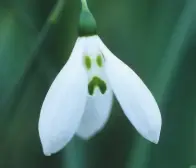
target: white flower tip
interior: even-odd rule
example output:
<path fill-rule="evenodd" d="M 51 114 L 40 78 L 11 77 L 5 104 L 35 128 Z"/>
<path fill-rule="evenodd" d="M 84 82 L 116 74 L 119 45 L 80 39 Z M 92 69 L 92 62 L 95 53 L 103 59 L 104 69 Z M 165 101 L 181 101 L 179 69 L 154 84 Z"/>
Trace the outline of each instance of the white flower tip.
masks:
<path fill-rule="evenodd" d="M 160 136 L 160 132 L 155 131 L 153 130 L 149 130 L 151 131 L 147 131 L 147 135 L 142 135 L 145 139 L 155 144 L 158 144 Z"/>
<path fill-rule="evenodd" d="M 151 127 L 151 128 L 148 132 L 146 137 L 145 135 L 146 139 L 147 139 L 153 143 L 158 144 L 160 137 L 161 127 L 162 123 L 161 125 L 162 121 L 161 123 L 161 117 L 160 120 L 157 120 L 157 123 Z"/>
<path fill-rule="evenodd" d="M 51 149 L 52 146 L 51 141 L 50 141 L 48 136 L 47 135 L 47 129 L 43 129 L 46 127 L 43 127 L 43 120 L 40 119 L 39 121 L 38 128 L 39 136 L 41 143 L 42 149 L 45 156 L 51 156 L 52 152 L 53 153 Z"/>
<path fill-rule="evenodd" d="M 48 147 L 46 147 L 43 143 L 42 146 L 43 152 L 45 156 L 51 156 L 52 153 L 51 152 Z"/>
<path fill-rule="evenodd" d="M 53 143 L 49 141 L 45 141 L 41 140 L 42 148 L 43 152 L 45 156 L 51 156 L 51 155 L 56 153 L 60 150 L 63 149 L 56 146 L 58 146 L 56 143 L 56 145 Z"/>
<path fill-rule="evenodd" d="M 49 153 L 43 150 L 44 155 L 47 156 L 51 156 L 51 153 Z"/>
<path fill-rule="evenodd" d="M 59 141 L 59 137 L 62 137 L 59 135 L 60 136 L 56 136 L 52 135 L 52 133 L 53 132 L 48 132 L 48 129 L 44 129 L 41 125 L 39 121 L 39 135 L 40 139 L 43 152 L 45 156 L 51 156 L 51 155 L 56 153 L 61 150 L 64 146 L 64 143 L 61 141 Z M 47 134 L 49 133 L 49 135 Z"/>
<path fill-rule="evenodd" d="M 51 148 L 50 146 L 52 145 L 48 145 L 50 144 L 41 138 L 43 137 L 40 136 L 42 149 L 45 156 L 51 156 L 52 153 Z"/>
<path fill-rule="evenodd" d="M 153 143 L 158 144 L 160 135 L 160 132 L 152 131 L 150 131 L 149 134 L 150 139 L 149 140 Z"/>
<path fill-rule="evenodd" d="M 78 134 L 77 132 L 77 134 L 82 140 L 86 140 L 86 141 L 91 139 L 94 135 L 95 134 L 91 135 L 86 135 Z"/>

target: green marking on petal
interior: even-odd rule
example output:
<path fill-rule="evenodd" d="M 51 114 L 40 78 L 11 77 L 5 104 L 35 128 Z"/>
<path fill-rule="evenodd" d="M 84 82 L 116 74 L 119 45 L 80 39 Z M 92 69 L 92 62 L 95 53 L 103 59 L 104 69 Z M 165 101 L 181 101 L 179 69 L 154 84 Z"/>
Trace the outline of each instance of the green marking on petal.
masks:
<path fill-rule="evenodd" d="M 99 84 L 99 88 L 102 94 L 106 94 L 105 93 L 107 89 L 106 83 L 102 80 L 101 80 Z"/>
<path fill-rule="evenodd" d="M 102 58 L 99 54 L 99 56 L 97 56 L 96 61 L 98 66 L 101 67 L 103 66 Z"/>
<path fill-rule="evenodd" d="M 87 69 L 90 70 L 91 68 L 91 58 L 89 56 L 85 56 L 84 58 L 84 62 Z"/>
<path fill-rule="evenodd" d="M 95 75 L 89 83 L 88 86 L 88 91 L 90 95 L 93 95 L 94 94 L 94 90 L 97 86 L 99 88 L 101 93 L 104 94 L 105 94 L 106 90 L 107 90 L 107 86 L 105 82 L 106 81 L 104 81 L 98 77 L 96 76 Z"/>

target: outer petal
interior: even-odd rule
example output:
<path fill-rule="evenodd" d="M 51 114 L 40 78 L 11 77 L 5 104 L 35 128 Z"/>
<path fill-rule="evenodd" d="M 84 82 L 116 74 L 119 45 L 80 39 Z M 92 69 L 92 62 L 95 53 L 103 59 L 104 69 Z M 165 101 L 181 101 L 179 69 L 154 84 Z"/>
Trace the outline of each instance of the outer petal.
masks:
<path fill-rule="evenodd" d="M 50 155 L 59 151 L 70 141 L 77 129 L 84 111 L 85 106 L 86 102 L 87 92 L 87 75 L 84 69 L 82 59 L 82 53 L 83 39 L 79 38 L 77 41 L 70 58 L 66 64 L 57 76 L 50 88 L 46 96 L 42 106 L 41 111 L 39 122 L 39 133 L 43 149 L 45 155 Z"/>
<path fill-rule="evenodd" d="M 161 129 L 162 121 L 160 112 L 157 104 L 153 96 L 149 90 L 145 85 L 141 79 L 137 76 L 135 72 L 115 56 L 109 50 L 100 39 L 100 47 L 104 55 L 106 60 L 105 69 L 110 82 L 110 84 L 125 114 L 140 134 L 147 139 L 155 143 L 158 143 Z"/>
<path fill-rule="evenodd" d="M 85 113 L 84 113 L 79 127 L 77 131 L 77 135 L 84 139 L 89 139 L 102 129 L 106 123 L 110 115 L 113 99 L 113 94 L 111 90 L 109 90 L 103 95 L 99 94 L 99 93 L 94 96 L 89 96 L 85 109 Z"/>

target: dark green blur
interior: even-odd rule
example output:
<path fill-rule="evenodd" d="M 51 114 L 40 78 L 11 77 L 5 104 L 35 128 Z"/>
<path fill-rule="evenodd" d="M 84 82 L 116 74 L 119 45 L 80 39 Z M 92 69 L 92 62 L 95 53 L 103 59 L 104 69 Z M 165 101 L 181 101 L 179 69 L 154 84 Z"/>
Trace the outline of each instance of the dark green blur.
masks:
<path fill-rule="evenodd" d="M 88 0 L 90 9 L 97 22 L 97 31 L 99 35 L 111 51 L 134 70 L 143 80 L 155 96 L 161 110 L 163 123 L 159 145 L 155 145 L 142 138 L 135 130 L 123 113 L 118 103 L 115 101 L 110 119 L 104 129 L 89 141 L 84 141 L 76 137 L 59 153 L 50 157 L 45 157 L 42 151 L 38 131 L 38 121 L 41 106 L 48 89 L 55 77 L 67 60 L 76 40 L 79 20 L 80 0 L 60 0 L 57 4 L 57 0 L 0 0 L 0 7 L 0 168 L 193 168 L 196 163 L 196 0 Z M 53 12 L 56 5 L 60 10 Z"/>

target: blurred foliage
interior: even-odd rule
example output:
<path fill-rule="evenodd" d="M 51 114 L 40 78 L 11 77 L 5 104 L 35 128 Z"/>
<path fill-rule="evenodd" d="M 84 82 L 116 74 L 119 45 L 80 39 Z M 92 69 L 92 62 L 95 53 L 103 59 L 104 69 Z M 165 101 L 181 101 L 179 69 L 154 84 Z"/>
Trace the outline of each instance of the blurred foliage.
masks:
<path fill-rule="evenodd" d="M 97 21 L 99 35 L 111 50 L 115 54 L 135 70 L 151 90 L 159 104 L 163 119 L 163 125 L 159 144 L 155 145 L 143 139 L 135 130 L 124 115 L 118 103 L 114 103 L 112 115 L 104 130 L 89 141 L 84 141 L 76 137 L 59 153 L 50 157 L 45 157 L 42 152 L 37 127 L 41 105 L 49 86 L 68 58 L 77 37 L 77 28 L 80 6 L 80 0 L 62 0 L 58 1 L 52 0 L 0 0 L 0 125 L 0 168 L 100 168 L 191 168 L 196 164 L 196 79 L 195 75 L 196 69 L 196 0 L 89 0 L 89 7 Z M 60 14 L 56 13 L 56 5 Z"/>

